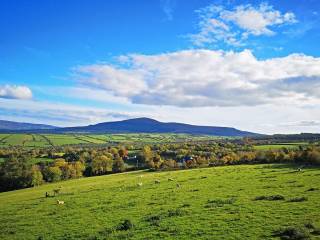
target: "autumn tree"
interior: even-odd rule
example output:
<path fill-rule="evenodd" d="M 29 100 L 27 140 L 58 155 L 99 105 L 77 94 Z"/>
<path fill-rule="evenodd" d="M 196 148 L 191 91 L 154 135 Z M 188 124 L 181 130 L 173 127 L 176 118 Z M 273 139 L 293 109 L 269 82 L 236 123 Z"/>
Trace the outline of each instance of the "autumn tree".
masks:
<path fill-rule="evenodd" d="M 50 166 L 46 169 L 45 173 L 45 177 L 48 182 L 56 182 L 61 180 L 62 172 L 59 167 L 55 166 Z"/>
<path fill-rule="evenodd" d="M 37 186 L 41 185 L 44 181 L 42 173 L 38 165 L 33 165 L 31 169 L 31 186 Z"/>
<path fill-rule="evenodd" d="M 118 156 L 118 158 L 117 156 L 113 162 L 113 164 L 112 171 L 115 172 L 124 172 L 126 168 L 125 169 L 125 164 L 122 158 L 123 157 Z"/>
<path fill-rule="evenodd" d="M 113 161 L 111 157 L 106 155 L 102 155 L 95 157 L 92 162 L 92 172 L 97 175 L 106 174 L 104 173 L 110 172 L 112 171 Z"/>

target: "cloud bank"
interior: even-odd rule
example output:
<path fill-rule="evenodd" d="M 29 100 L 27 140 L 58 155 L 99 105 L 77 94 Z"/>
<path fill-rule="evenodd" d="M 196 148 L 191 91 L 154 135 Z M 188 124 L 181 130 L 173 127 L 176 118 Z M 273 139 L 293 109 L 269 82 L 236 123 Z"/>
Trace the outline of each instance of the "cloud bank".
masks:
<path fill-rule="evenodd" d="M 255 57 L 249 49 L 240 52 L 205 50 L 197 50 L 188 50 L 155 55 L 132 54 L 121 57 L 117 65 L 103 64 L 81 66 L 75 69 L 81 84 L 105 90 L 116 96 L 123 97 L 136 104 L 176 106 L 180 107 L 233 106 L 256 106 L 264 104 L 278 104 L 278 103 L 295 105 L 320 103 L 320 58 L 313 57 L 300 54 L 294 54 L 283 57 L 260 60 Z"/>

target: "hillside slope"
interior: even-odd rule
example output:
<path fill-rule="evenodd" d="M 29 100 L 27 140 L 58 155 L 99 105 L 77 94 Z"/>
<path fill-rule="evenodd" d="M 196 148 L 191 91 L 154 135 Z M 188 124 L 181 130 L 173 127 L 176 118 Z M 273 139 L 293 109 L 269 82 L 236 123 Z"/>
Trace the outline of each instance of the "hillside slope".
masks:
<path fill-rule="evenodd" d="M 0 240 L 37 239 L 227 239 L 271 239 L 275 231 L 282 227 L 299 226 L 309 223 L 316 227 L 320 227 L 320 215 L 318 207 L 320 200 L 319 188 L 320 184 L 320 168 L 306 168 L 302 172 L 298 172 L 292 167 L 284 165 L 242 165 L 168 172 L 134 172 L 128 173 L 86 178 L 44 185 L 36 188 L 0 193 Z M 271 196 L 278 195 L 283 196 L 285 200 L 254 200 L 259 196 Z M 53 189 L 61 187 L 61 192 L 58 196 L 45 198 L 45 192 L 52 194 Z M 65 205 L 56 205 L 57 200 L 65 201 Z M 161 184 L 155 184 L 155 180 L 159 180 Z M 142 182 L 142 187 L 136 184 Z M 167 181 L 170 177 L 174 181 Z M 305 200 L 298 199 L 305 196 Z"/>
<path fill-rule="evenodd" d="M 33 130 L 43 130 L 56 129 L 57 127 L 49 125 L 41 124 L 36 124 L 19 122 L 9 121 L 4 120 L 0 120 L 0 131 L 14 131 Z"/>

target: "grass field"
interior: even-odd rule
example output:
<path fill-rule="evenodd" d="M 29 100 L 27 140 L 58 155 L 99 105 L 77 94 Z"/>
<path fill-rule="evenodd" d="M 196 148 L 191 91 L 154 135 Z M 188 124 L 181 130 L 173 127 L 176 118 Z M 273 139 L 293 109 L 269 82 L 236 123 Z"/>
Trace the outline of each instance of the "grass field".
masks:
<path fill-rule="evenodd" d="M 254 149 L 258 150 L 262 150 L 277 149 L 285 148 L 290 149 L 295 149 L 299 147 L 299 146 L 303 146 L 309 144 L 306 142 L 295 142 L 291 143 L 287 143 L 275 144 L 270 144 L 258 145 L 254 146 Z"/>
<path fill-rule="evenodd" d="M 52 146 L 72 145 L 83 144 L 95 144 L 118 143 L 150 143 L 173 142 L 200 141 L 213 140 L 219 138 L 214 136 L 197 136 L 185 134 L 144 134 L 140 133 L 138 134 L 96 134 L 98 135 L 91 134 L 87 135 L 83 134 L 0 134 L 0 147 L 21 146 L 27 148 L 49 147 Z"/>
<path fill-rule="evenodd" d="M 287 165 L 242 165 L 167 172 L 135 172 L 97 177 L 85 178 L 44 185 L 36 188 L 0 193 L 0 239 L 135 239 L 272 239 L 273 232 L 282 227 L 296 226 L 301 227 L 307 226 L 320 227 L 320 168 L 306 168 L 301 172 L 297 172 L 295 167 Z M 45 191 L 51 192 L 61 185 L 61 192 L 58 196 L 45 198 Z M 57 199 L 65 201 L 65 205 L 56 205 Z M 319 236 L 311 234 L 311 239 L 319 239 Z M 160 180 L 159 184 L 155 184 L 155 180 Z M 141 182 L 142 186 L 136 186 Z"/>

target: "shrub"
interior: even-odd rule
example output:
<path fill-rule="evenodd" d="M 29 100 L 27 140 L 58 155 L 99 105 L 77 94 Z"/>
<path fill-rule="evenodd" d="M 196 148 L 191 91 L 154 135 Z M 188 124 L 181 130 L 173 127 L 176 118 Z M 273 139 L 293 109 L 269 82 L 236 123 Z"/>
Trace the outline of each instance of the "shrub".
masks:
<path fill-rule="evenodd" d="M 294 197 L 296 198 L 292 198 L 287 201 L 289 202 L 301 202 L 306 201 L 309 199 L 306 197 Z"/>
<path fill-rule="evenodd" d="M 160 226 L 160 222 L 162 218 L 161 215 L 153 215 L 149 217 L 145 220 L 147 221 L 151 224 L 149 225 L 156 226 Z"/>
<path fill-rule="evenodd" d="M 131 221 L 131 220 L 126 219 L 117 226 L 116 230 L 122 231 L 126 231 L 132 229 L 134 226 L 132 222 Z"/>
<path fill-rule="evenodd" d="M 313 235 L 315 235 L 319 236 L 320 234 L 320 228 L 315 228 L 315 230 L 314 228 L 312 232 L 311 230 L 311 234 Z"/>
<path fill-rule="evenodd" d="M 285 198 L 281 195 L 273 195 L 269 196 L 258 196 L 253 200 L 266 200 L 271 201 L 284 200 Z"/>
<path fill-rule="evenodd" d="M 217 207 L 221 207 L 227 204 L 232 204 L 237 200 L 234 198 L 231 198 L 227 199 L 220 199 L 208 200 L 206 205 L 204 206 L 207 208 Z"/>
<path fill-rule="evenodd" d="M 317 188 L 311 187 L 313 188 L 310 188 L 306 191 L 317 191 L 319 189 Z"/>
<path fill-rule="evenodd" d="M 179 216 L 183 216 L 185 213 L 182 209 L 178 208 L 177 209 L 169 210 L 168 212 L 168 216 L 170 217 Z"/>
<path fill-rule="evenodd" d="M 308 232 L 301 228 L 293 227 L 289 227 L 285 228 L 278 230 L 274 232 L 274 236 L 280 237 L 280 239 L 291 240 L 305 240 L 310 239 L 310 236 Z"/>

